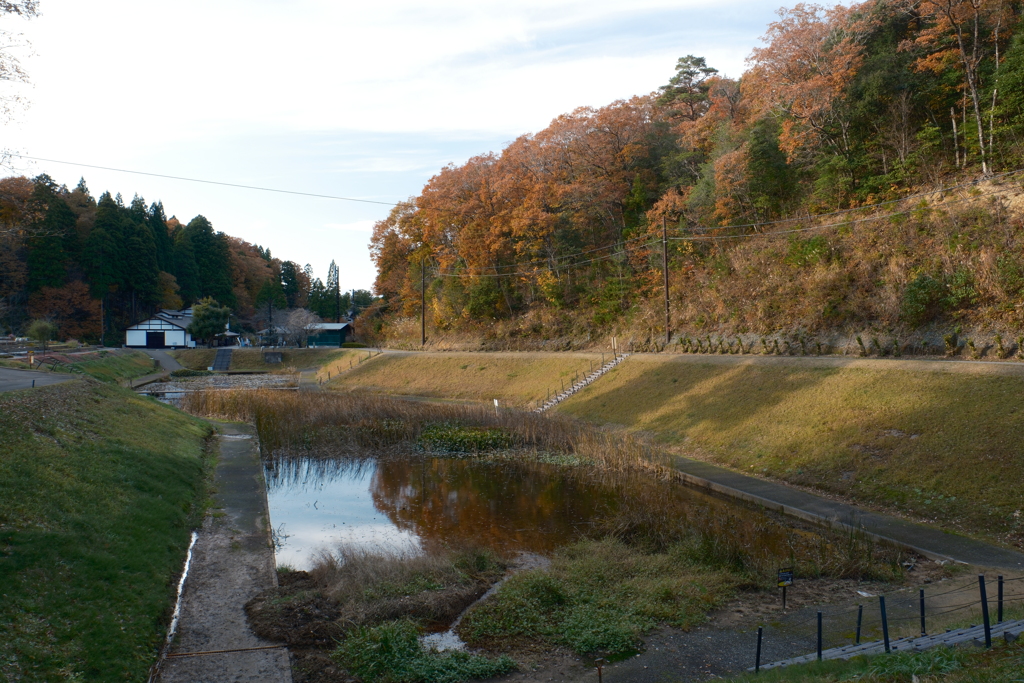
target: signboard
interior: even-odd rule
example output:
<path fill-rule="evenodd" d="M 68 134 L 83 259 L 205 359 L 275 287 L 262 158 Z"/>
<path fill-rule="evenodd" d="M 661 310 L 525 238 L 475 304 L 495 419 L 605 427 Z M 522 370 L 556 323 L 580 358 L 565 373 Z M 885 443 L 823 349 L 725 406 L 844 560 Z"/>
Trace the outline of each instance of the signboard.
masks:
<path fill-rule="evenodd" d="M 783 568 L 778 570 L 778 586 L 782 588 L 793 585 L 793 567 Z"/>

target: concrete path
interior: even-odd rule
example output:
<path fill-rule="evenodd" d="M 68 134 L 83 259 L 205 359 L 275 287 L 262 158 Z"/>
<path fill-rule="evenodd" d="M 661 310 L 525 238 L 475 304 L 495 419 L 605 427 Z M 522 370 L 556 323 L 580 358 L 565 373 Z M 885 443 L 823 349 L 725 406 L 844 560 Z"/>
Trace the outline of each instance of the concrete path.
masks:
<path fill-rule="evenodd" d="M 920 358 L 883 358 L 834 355 L 822 356 L 799 356 L 742 354 L 634 353 L 630 356 L 637 361 L 651 359 L 689 363 L 727 365 L 747 364 L 754 365 L 796 367 L 823 367 L 901 370 L 916 372 L 940 372 L 1008 376 L 1024 376 L 1024 361 L 1016 360 L 991 361 L 938 358 L 934 357 Z"/>
<path fill-rule="evenodd" d="M 243 607 L 253 596 L 277 583 L 274 553 L 270 537 L 266 495 L 260 462 L 250 426 L 218 422 L 221 434 L 220 456 L 215 477 L 217 510 L 207 517 L 194 549 L 194 558 L 183 592 L 180 626 L 169 654 L 162 664 L 159 680 L 165 683 L 292 683 L 289 650 L 253 635 Z M 224 650 L 242 651 L 210 653 Z"/>
<path fill-rule="evenodd" d="M 34 383 L 35 388 L 65 382 L 76 378 L 75 375 L 28 370 L 0 368 L 0 392 L 32 388 Z"/>
<path fill-rule="evenodd" d="M 139 349 L 155 360 L 159 361 L 162 369 L 169 372 L 183 368 L 183 366 L 174 359 L 167 351 L 160 349 Z"/>
<path fill-rule="evenodd" d="M 128 385 L 133 388 L 137 388 L 165 378 L 169 376 L 170 372 L 184 368 L 178 362 L 165 351 L 158 349 L 139 349 L 159 363 L 160 371 L 147 375 L 129 380 Z"/>
<path fill-rule="evenodd" d="M 721 467 L 675 455 L 673 464 L 687 483 L 817 523 L 824 522 L 860 529 L 870 537 L 894 542 L 932 559 L 947 560 L 987 567 L 1024 570 L 1024 554 L 940 530 L 820 497 L 813 494 L 741 474 Z"/>

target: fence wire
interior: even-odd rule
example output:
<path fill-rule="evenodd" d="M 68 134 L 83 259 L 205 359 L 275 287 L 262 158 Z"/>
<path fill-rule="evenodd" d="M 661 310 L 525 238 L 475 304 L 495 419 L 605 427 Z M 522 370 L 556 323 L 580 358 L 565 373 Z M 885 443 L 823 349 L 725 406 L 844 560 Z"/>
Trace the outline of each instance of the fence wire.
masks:
<path fill-rule="evenodd" d="M 860 611 L 860 644 L 884 639 L 879 596 L 870 596 L 858 604 L 838 606 L 834 605 L 804 607 L 763 625 L 762 665 L 815 653 L 818 635 L 818 611 L 822 614 L 822 650 L 854 645 L 857 641 L 858 615 Z M 951 629 L 982 624 L 982 608 L 979 581 L 966 581 L 955 588 L 939 590 L 940 584 L 924 586 L 925 634 L 930 635 L 941 634 Z M 885 594 L 887 623 L 890 641 L 906 637 L 922 636 L 920 588 L 897 591 Z M 1024 617 L 1024 585 L 1018 584 L 1024 577 L 1003 580 L 1003 597 L 1002 604 L 1004 619 Z M 998 578 L 987 576 L 985 581 L 990 622 L 993 626 L 997 624 L 999 610 L 998 597 Z M 751 665 L 756 643 L 756 630 L 751 639 Z"/>

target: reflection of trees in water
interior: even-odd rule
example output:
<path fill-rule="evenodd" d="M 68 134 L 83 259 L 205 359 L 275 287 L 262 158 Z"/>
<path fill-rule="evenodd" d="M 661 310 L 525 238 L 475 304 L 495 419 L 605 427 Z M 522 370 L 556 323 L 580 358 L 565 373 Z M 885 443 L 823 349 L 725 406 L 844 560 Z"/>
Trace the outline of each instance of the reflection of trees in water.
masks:
<path fill-rule="evenodd" d="M 264 462 L 264 474 L 269 494 L 285 488 L 304 490 L 308 488 L 319 488 L 326 484 L 342 479 L 358 479 L 373 471 L 376 462 L 368 458 L 349 458 L 327 459 L 300 457 L 275 457 Z"/>
<path fill-rule="evenodd" d="M 398 527 L 417 534 L 426 546 L 441 543 L 464 543 L 547 552 L 589 533 L 613 532 L 628 536 L 632 527 L 642 527 L 641 533 L 661 534 L 668 542 L 698 538 L 708 554 L 724 561 L 738 561 L 749 566 L 765 566 L 806 553 L 808 536 L 773 516 L 701 492 L 674 481 L 656 478 L 644 473 L 609 473 L 589 468 L 567 468 L 533 462 L 426 459 L 380 462 L 369 487 L 375 506 Z"/>
<path fill-rule="evenodd" d="M 361 479 L 372 472 L 369 488 L 374 506 L 399 529 L 417 535 L 425 548 L 445 544 L 464 544 L 547 553 L 583 535 L 612 533 L 620 538 L 659 539 L 669 544 L 679 541 L 697 542 L 703 558 L 765 571 L 794 560 L 821 568 L 862 560 L 853 556 L 872 555 L 872 549 L 843 532 L 813 532 L 796 528 L 793 521 L 708 494 L 674 481 L 639 472 L 616 472 L 587 467 L 563 467 L 527 460 L 450 459 L 438 458 L 297 458 L 278 457 L 264 467 L 269 492 L 285 488 L 313 490 L 340 479 Z"/>
<path fill-rule="evenodd" d="M 483 460 L 426 459 L 382 461 L 373 476 L 370 489 L 376 508 L 388 516 L 397 527 L 417 533 L 425 543 L 461 542 L 499 548 L 508 547 L 548 552 L 578 536 L 593 519 L 615 508 L 616 501 L 610 492 L 584 485 L 579 479 L 565 476 L 561 468 L 537 464 L 529 466 Z"/>

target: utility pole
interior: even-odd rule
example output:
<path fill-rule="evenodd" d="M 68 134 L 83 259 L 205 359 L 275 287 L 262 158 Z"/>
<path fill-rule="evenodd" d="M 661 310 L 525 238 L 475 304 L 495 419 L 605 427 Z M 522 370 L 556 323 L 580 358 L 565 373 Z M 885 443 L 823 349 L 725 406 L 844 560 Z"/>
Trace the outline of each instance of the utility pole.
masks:
<path fill-rule="evenodd" d="M 670 342 L 671 333 L 670 326 L 670 310 L 669 287 L 669 278 L 667 248 L 667 221 L 665 216 L 663 216 L 663 263 L 664 285 L 665 315 L 665 323 L 666 347 Z"/>
<path fill-rule="evenodd" d="M 421 346 L 425 346 L 425 259 L 421 255 Z"/>

